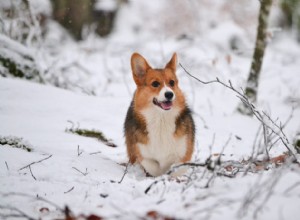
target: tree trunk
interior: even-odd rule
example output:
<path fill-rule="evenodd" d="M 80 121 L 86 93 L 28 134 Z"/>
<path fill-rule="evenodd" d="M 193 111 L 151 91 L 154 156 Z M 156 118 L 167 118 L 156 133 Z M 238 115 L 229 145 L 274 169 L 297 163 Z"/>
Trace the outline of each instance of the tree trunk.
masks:
<path fill-rule="evenodd" d="M 54 19 L 58 21 L 61 25 L 67 29 L 76 40 L 80 40 L 82 39 L 82 35 L 81 35 L 84 24 L 87 24 L 91 22 L 92 18 L 93 7 L 94 5 L 95 0 L 51 0 L 53 8 L 53 15 Z"/>
<path fill-rule="evenodd" d="M 245 94 L 248 98 L 250 102 L 255 103 L 257 99 L 257 92 L 262 63 L 263 61 L 264 54 L 267 43 L 267 27 L 270 10 L 272 4 L 272 0 L 261 0 L 260 3 L 261 3 L 260 7 L 258 23 L 256 42 L 249 75 L 245 91 Z M 244 103 L 240 103 L 240 104 L 237 110 L 243 114 L 252 115 L 252 113 Z"/>

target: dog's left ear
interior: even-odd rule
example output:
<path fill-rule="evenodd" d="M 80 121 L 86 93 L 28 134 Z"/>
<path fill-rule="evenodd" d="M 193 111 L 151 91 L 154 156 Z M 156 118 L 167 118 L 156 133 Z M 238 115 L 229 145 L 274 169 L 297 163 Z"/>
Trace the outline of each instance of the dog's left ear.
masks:
<path fill-rule="evenodd" d="M 171 69 L 175 72 L 176 72 L 177 62 L 177 55 L 178 54 L 174 53 L 171 59 L 167 64 L 165 67 L 166 68 L 170 68 Z"/>

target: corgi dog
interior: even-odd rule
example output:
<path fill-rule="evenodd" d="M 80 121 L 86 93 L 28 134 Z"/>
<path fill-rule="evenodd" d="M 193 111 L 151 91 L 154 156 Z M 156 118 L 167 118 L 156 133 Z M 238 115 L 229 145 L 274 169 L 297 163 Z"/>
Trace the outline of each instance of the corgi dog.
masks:
<path fill-rule="evenodd" d="M 128 109 L 124 125 L 124 130 L 126 141 L 128 158 L 131 164 L 138 163 L 143 167 L 147 174 L 155 177 L 166 173 L 172 165 L 185 162 L 190 161 L 194 149 L 195 127 L 191 112 L 186 103 L 185 97 L 179 87 L 176 74 L 177 56 L 175 52 L 171 59 L 163 69 L 154 69 L 148 63 L 140 54 L 134 53 L 131 58 L 131 65 L 133 78 L 137 87 L 130 105 Z"/>

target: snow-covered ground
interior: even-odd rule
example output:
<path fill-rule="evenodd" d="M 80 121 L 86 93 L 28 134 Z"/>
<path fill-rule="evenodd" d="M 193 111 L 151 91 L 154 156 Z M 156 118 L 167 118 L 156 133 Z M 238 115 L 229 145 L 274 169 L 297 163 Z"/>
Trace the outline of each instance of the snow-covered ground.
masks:
<path fill-rule="evenodd" d="M 48 25 L 49 31 L 43 45 L 36 48 L 22 48 L 23 52 L 32 54 L 47 83 L 43 84 L 12 78 L 0 78 L 0 143 L 5 139 L 23 138 L 22 143 L 32 148 L 32 152 L 0 144 L 0 218 L 21 211 L 33 218 L 51 219 L 64 216 L 62 210 L 66 204 L 76 216 L 93 214 L 111 219 L 138 219 L 158 215 L 180 219 L 279 219 L 297 219 L 300 213 L 300 169 L 298 165 L 290 164 L 255 172 L 240 172 L 233 178 L 218 174 L 201 167 L 188 169 L 187 176 L 175 179 L 166 175 L 155 178 L 147 177 L 139 166 L 129 166 L 126 174 L 122 180 L 126 167 L 127 160 L 123 134 L 123 121 L 135 88 L 130 69 L 130 56 L 135 50 L 143 55 L 153 67 L 162 67 L 170 58 L 173 52 L 177 51 L 179 61 L 190 73 L 205 81 L 217 78 L 227 83 L 230 79 L 235 88 L 244 87 L 250 66 L 255 34 L 257 4 L 243 2 L 240 11 L 230 7 L 231 14 L 243 13 L 245 20 L 234 19 L 224 12 L 226 1 L 205 1 L 201 8 L 195 0 L 187 6 L 177 1 L 168 9 L 155 1 L 133 1 L 121 9 L 113 35 L 105 39 L 99 39 L 91 34 L 80 43 L 61 37 L 64 33 L 52 21 Z M 264 143 L 261 134 L 257 135 L 261 123 L 253 117 L 243 116 L 236 111 L 239 100 L 232 91 L 217 83 L 205 85 L 193 80 L 178 65 L 178 74 L 181 86 L 193 111 L 197 129 L 194 162 L 202 163 L 212 154 L 217 155 L 222 153 L 221 161 L 239 165 L 251 157 L 254 148 Z M 282 32 L 271 39 L 267 49 L 259 85 L 257 108 L 267 112 L 277 123 L 289 121 L 283 130 L 291 143 L 300 128 L 300 47 L 289 33 Z M 66 128 L 72 127 L 72 123 L 81 128 L 99 130 L 118 147 L 112 148 L 95 139 L 84 137 L 66 132 Z M 287 150 L 279 140 L 269 152 L 271 157 L 281 156 Z M 230 50 L 232 39 L 237 39 L 238 51 Z M 185 26 L 179 22 L 184 18 L 189 23 Z M 169 10 L 177 10 L 178 14 L 167 13 Z M 69 89 L 54 88 L 51 84 Z M 44 159 L 44 161 L 26 166 Z M 210 12 L 203 9 L 204 5 Z"/>

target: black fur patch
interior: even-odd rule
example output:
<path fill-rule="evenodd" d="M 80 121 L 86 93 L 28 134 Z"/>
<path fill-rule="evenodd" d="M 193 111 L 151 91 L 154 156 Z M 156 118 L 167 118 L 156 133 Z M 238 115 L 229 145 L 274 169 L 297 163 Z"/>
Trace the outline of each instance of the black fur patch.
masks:
<path fill-rule="evenodd" d="M 146 136 L 148 133 L 146 127 L 147 126 L 143 123 L 141 123 L 138 117 L 135 113 L 134 108 L 134 101 L 132 101 L 128 109 L 124 125 L 124 134 L 134 135 L 137 132 L 141 132 L 145 134 Z M 132 137 L 133 139 L 135 138 L 133 137 Z"/>
<path fill-rule="evenodd" d="M 184 127 L 185 133 L 187 134 L 191 134 L 193 139 L 195 138 L 195 130 L 196 130 L 194 121 L 192 116 L 192 112 L 188 106 L 185 107 L 185 108 L 180 114 L 177 118 L 176 121 L 176 129 L 178 129 Z"/>

